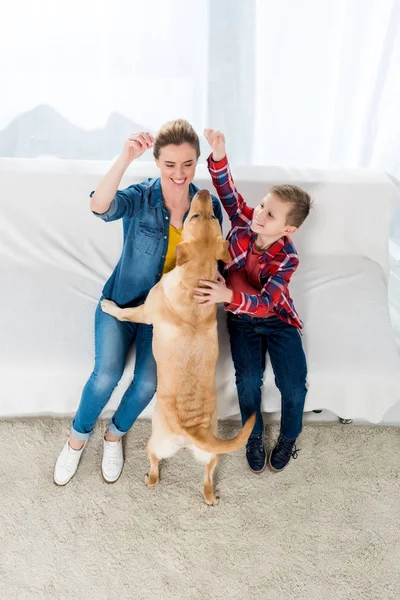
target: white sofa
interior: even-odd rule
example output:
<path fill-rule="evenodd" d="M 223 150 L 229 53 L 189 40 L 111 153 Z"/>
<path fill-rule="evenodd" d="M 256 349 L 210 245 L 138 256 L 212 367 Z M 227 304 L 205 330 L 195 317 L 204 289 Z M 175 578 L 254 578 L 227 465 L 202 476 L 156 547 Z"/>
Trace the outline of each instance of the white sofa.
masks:
<path fill-rule="evenodd" d="M 0 362 L 1 366 L 0 417 L 73 414 L 77 407 L 82 388 L 91 372 L 93 364 L 93 323 L 94 311 L 104 283 L 119 257 L 122 235 L 121 222 L 105 223 L 93 216 L 89 208 L 89 194 L 109 167 L 109 162 L 67 161 L 55 159 L 0 159 L 0 270 L 1 274 L 0 315 Z M 300 266 L 291 283 L 292 297 L 305 324 L 303 340 L 308 360 L 309 382 L 306 410 L 327 409 L 341 418 L 381 422 L 390 413 L 392 422 L 400 422 L 400 358 L 394 339 L 387 302 L 389 224 L 400 193 L 396 184 L 383 174 L 361 170 L 305 170 L 253 167 L 233 169 L 236 184 L 249 204 L 255 206 L 273 183 L 291 182 L 303 186 L 316 199 L 311 215 L 293 239 L 300 255 Z M 226 418 L 238 414 L 238 404 L 223 310 L 219 310 L 220 354 L 217 380 L 219 417 Z M 268 363 L 263 396 L 263 407 L 266 412 L 278 411 L 281 405 Z M 158 174 L 154 164 L 137 163 L 132 166 L 122 183 L 122 187 Z M 131 377 L 133 360 L 131 355 L 122 378 L 106 409 L 115 409 Z M 205 166 L 199 166 L 196 184 L 213 189 Z M 149 417 L 154 401 L 142 415 Z"/>

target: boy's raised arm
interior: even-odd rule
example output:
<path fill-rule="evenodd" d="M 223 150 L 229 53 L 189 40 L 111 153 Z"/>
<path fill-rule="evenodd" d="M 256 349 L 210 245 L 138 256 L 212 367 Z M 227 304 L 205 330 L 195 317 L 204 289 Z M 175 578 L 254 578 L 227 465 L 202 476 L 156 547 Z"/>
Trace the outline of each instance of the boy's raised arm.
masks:
<path fill-rule="evenodd" d="M 254 209 L 247 206 L 242 196 L 237 190 L 232 177 L 229 164 L 226 156 L 225 137 L 220 131 L 208 129 L 204 129 L 204 134 L 213 151 L 207 160 L 207 164 L 214 186 L 221 201 L 233 225 L 249 225 L 252 220 Z"/>

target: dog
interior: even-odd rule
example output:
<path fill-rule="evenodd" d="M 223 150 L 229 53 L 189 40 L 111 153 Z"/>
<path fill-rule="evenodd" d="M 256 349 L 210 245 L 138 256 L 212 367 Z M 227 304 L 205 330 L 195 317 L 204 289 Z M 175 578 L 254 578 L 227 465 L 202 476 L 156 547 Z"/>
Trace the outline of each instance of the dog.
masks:
<path fill-rule="evenodd" d="M 122 309 L 110 300 L 102 300 L 101 305 L 102 310 L 118 319 L 153 325 L 153 351 L 157 366 L 157 399 L 152 418 L 152 433 L 147 445 L 147 452 L 150 462 L 150 470 L 145 479 L 147 486 L 152 487 L 159 482 L 159 460 L 172 456 L 182 447 L 190 448 L 196 460 L 205 465 L 204 489 L 204 501 L 211 506 L 217 504 L 219 499 L 213 492 L 213 474 L 218 461 L 218 454 L 231 452 L 243 446 L 247 441 L 255 423 L 255 414 L 249 418 L 237 436 L 230 440 L 217 438 L 216 390 L 215 383 L 216 366 L 219 352 L 217 331 L 216 304 L 202 306 L 194 298 L 194 288 L 199 286 L 199 280 L 213 280 L 217 272 L 217 261 L 230 262 L 229 242 L 224 241 L 219 223 L 213 212 L 211 196 L 207 190 L 200 190 L 194 197 L 182 230 L 182 242 L 176 246 L 176 266 L 151 289 L 144 304 L 138 307 Z"/>

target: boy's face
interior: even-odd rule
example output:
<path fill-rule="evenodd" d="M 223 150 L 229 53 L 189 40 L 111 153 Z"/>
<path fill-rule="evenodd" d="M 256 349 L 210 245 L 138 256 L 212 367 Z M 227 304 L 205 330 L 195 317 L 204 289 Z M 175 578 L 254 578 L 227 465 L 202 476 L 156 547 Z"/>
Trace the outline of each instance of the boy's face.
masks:
<path fill-rule="evenodd" d="M 287 215 L 293 204 L 282 201 L 271 193 L 268 194 L 255 209 L 253 215 L 253 219 L 251 225 L 251 230 L 259 235 L 271 238 L 278 238 L 284 235 L 289 235 L 295 232 L 297 228 L 286 224 Z"/>

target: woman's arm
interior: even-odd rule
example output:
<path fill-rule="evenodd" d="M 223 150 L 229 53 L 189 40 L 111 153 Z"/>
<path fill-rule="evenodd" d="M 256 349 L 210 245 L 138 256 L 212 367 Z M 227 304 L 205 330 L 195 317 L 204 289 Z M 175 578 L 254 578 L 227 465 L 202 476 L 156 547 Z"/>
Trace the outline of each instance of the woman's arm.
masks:
<path fill-rule="evenodd" d="M 150 134 L 142 132 L 131 135 L 125 143 L 122 153 L 117 159 L 111 168 L 103 178 L 96 190 L 91 196 L 90 207 L 93 212 L 100 215 L 106 213 L 109 209 L 118 189 L 118 187 L 125 172 L 128 167 L 133 160 L 140 157 L 146 150 L 152 147 L 154 139 Z"/>

